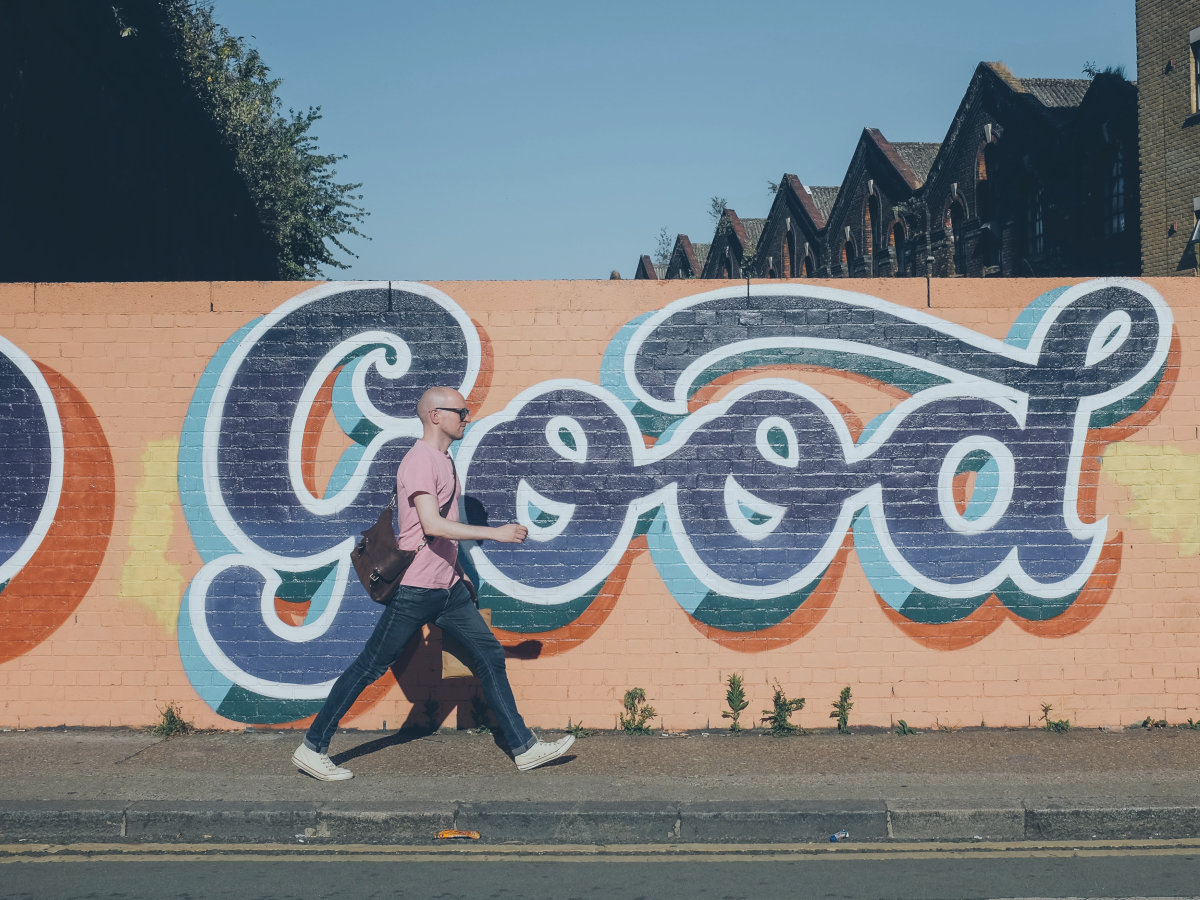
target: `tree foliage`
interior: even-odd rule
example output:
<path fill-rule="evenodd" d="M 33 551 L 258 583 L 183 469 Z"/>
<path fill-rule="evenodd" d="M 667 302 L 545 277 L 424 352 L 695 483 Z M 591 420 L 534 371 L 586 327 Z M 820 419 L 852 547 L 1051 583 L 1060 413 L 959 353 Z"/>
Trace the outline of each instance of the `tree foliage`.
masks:
<path fill-rule="evenodd" d="M 169 23 L 179 37 L 178 52 L 186 79 L 214 123 L 254 201 L 264 231 L 277 247 L 279 277 L 289 279 L 318 278 L 321 265 L 345 270 L 348 266 L 335 257 L 330 245 L 351 256 L 355 256 L 340 239 L 347 235 L 365 236 L 356 227 L 368 213 L 354 202 L 363 196 L 352 193 L 362 185 L 338 183 L 333 165 L 346 156 L 319 153 L 312 125 L 321 118 L 320 107 L 282 115 L 282 102 L 275 94 L 282 80 L 272 79 L 258 52 L 215 22 L 212 5 L 198 0 L 161 0 Z"/>
<path fill-rule="evenodd" d="M 656 248 L 654 258 L 654 262 L 661 265 L 667 265 L 670 261 L 674 246 L 675 241 L 670 235 L 666 226 L 662 226 L 657 237 Z"/>

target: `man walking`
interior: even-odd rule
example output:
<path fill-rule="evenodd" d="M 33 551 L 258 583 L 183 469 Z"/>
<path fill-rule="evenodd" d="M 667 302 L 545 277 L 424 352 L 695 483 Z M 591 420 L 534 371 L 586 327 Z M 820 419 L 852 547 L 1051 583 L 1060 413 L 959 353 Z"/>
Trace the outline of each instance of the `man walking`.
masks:
<path fill-rule="evenodd" d="M 524 542 L 528 529 L 516 523 L 490 528 L 459 523 L 458 502 L 460 487 L 448 447 L 463 436 L 470 413 L 460 392 L 447 388 L 431 388 L 424 393 L 416 406 L 424 434 L 403 458 L 397 473 L 400 548 L 419 550 L 361 653 L 336 682 L 292 760 L 298 768 L 323 782 L 352 779 L 352 772 L 331 762 L 327 749 L 339 723 L 361 692 L 385 673 L 398 658 L 415 632 L 430 621 L 458 639 L 475 660 L 484 694 L 521 771 L 527 771 L 561 756 L 575 740 L 569 735 L 555 742 L 542 742 L 528 729 L 518 711 L 506 672 L 503 649 L 478 612 L 457 561 L 458 540 L 494 540 L 510 543 Z"/>

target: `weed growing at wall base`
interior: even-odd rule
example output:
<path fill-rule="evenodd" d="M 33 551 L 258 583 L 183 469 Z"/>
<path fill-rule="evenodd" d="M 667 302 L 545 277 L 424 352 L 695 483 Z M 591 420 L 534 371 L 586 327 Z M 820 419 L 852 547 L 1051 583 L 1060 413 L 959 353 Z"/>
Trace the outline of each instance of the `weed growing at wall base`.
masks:
<path fill-rule="evenodd" d="M 833 710 L 830 714 L 830 718 L 837 719 L 837 724 L 838 732 L 842 734 L 850 734 L 848 722 L 849 712 L 853 707 L 851 700 L 851 688 L 847 686 L 842 689 L 838 700 L 833 702 Z"/>
<path fill-rule="evenodd" d="M 909 726 L 905 720 L 901 719 L 895 727 L 895 733 L 899 736 L 915 735 L 920 733 Z"/>
<path fill-rule="evenodd" d="M 159 708 L 160 720 L 150 730 L 152 734 L 165 738 L 169 738 L 188 734 L 194 730 L 193 726 L 182 718 L 182 710 L 176 702 L 170 701 L 165 708 Z"/>
<path fill-rule="evenodd" d="M 790 722 L 790 715 L 794 712 L 801 710 L 806 702 L 805 698 L 791 699 L 787 698 L 778 682 L 776 682 L 773 698 L 773 710 L 763 710 L 764 716 L 762 721 L 768 725 L 771 736 L 778 737 L 804 733 L 800 727 Z"/>
<path fill-rule="evenodd" d="M 647 704 L 645 692 L 641 687 L 635 687 L 625 693 L 623 701 L 625 712 L 619 716 L 619 725 L 628 735 L 648 735 L 652 733 L 652 728 L 648 725 L 649 721 L 657 715 L 656 710 Z"/>
<path fill-rule="evenodd" d="M 473 731 L 478 734 L 486 734 L 491 733 L 489 722 L 490 709 L 485 699 L 479 694 L 474 694 L 471 700 L 471 713 L 473 725 Z"/>
<path fill-rule="evenodd" d="M 577 739 L 581 739 L 595 735 L 595 731 L 584 727 L 583 723 L 573 723 L 570 719 L 566 731 Z"/>
<path fill-rule="evenodd" d="M 1053 720 L 1048 717 L 1053 708 L 1051 704 L 1043 703 L 1041 720 L 1044 722 L 1044 730 L 1058 733 L 1069 731 L 1071 727 L 1069 719 L 1057 720 Z"/>
<path fill-rule="evenodd" d="M 727 679 L 728 689 L 726 695 L 726 701 L 730 709 L 722 712 L 722 717 L 732 719 L 729 729 L 731 733 L 737 734 L 743 731 L 739 721 L 741 712 L 749 705 L 746 699 L 742 680 L 739 674 L 731 673 Z"/>

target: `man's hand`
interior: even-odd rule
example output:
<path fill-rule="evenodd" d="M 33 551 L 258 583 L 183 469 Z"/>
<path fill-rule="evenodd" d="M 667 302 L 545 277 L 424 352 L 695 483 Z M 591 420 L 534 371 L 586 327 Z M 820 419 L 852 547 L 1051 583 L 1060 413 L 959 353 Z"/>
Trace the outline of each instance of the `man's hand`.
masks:
<path fill-rule="evenodd" d="M 506 525 L 494 528 L 494 535 L 490 536 L 490 539 L 505 543 L 522 543 L 526 538 L 529 530 L 524 526 L 515 523 L 511 523 Z"/>

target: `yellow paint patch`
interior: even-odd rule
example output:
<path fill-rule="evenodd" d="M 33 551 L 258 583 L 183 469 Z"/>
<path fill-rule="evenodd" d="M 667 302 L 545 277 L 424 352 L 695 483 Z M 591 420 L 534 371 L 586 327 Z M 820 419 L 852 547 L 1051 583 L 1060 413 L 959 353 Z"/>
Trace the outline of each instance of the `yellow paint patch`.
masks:
<path fill-rule="evenodd" d="M 177 473 L 178 437 L 150 443 L 142 456 L 142 477 L 134 493 L 135 509 L 130 527 L 129 540 L 130 551 L 122 569 L 119 598 L 133 600 L 148 608 L 162 625 L 173 633 L 177 623 L 181 594 L 184 583 L 181 568 L 168 560 L 167 553 L 174 528 L 175 508 L 178 503 Z"/>
<path fill-rule="evenodd" d="M 1132 508 L 1123 511 L 1148 530 L 1155 539 L 1161 542 L 1177 541 L 1179 557 L 1192 557 L 1200 553 L 1200 455 L 1184 453 L 1171 445 L 1147 443 L 1120 442 L 1108 445 L 1103 458 L 1103 472 L 1108 479 L 1127 488 L 1133 501 Z"/>

